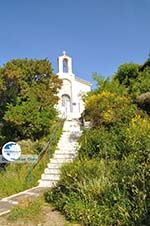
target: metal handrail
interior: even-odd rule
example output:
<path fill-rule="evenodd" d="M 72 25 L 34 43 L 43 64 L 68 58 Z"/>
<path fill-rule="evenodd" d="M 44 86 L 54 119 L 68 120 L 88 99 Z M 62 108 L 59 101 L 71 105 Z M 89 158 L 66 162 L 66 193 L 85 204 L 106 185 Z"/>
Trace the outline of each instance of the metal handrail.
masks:
<path fill-rule="evenodd" d="M 56 127 L 55 128 L 47 143 L 46 144 L 38 155 L 38 158 L 36 162 L 32 165 L 32 169 L 36 167 L 36 166 L 39 162 L 46 151 L 47 149 L 48 151 L 48 159 L 50 159 L 50 145 L 53 141 L 56 136 L 56 131 L 57 133 L 58 128 L 60 128 L 60 124 L 61 125 L 63 121 L 60 121 Z"/>
<path fill-rule="evenodd" d="M 29 173 L 27 177 L 29 177 L 29 182 L 32 183 L 32 170 L 36 167 L 46 151 L 48 150 L 48 159 L 50 159 L 50 145 L 51 145 L 53 141 L 56 136 L 56 131 L 57 133 L 58 128 L 60 128 L 61 124 L 64 123 L 65 119 L 66 121 L 66 117 L 61 117 L 63 118 L 54 129 L 53 133 L 51 134 L 49 139 L 48 140 L 48 141 L 44 147 L 43 147 L 41 151 L 38 155 L 38 159 L 37 160 L 34 164 L 30 164 L 30 168 Z"/>

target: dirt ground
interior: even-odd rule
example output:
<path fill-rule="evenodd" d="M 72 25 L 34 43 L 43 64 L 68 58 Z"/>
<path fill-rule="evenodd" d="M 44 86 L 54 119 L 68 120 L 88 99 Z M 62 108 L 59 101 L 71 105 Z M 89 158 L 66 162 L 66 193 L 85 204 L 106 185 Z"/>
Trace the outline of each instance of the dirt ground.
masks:
<path fill-rule="evenodd" d="M 53 209 L 53 208 L 48 205 L 44 205 L 42 209 L 42 213 L 41 216 L 37 219 L 33 221 L 34 220 L 19 219 L 16 221 L 10 221 L 8 218 L 9 214 L 5 215 L 0 217 L 0 226 L 80 226 L 77 224 L 73 224 L 66 222 L 65 218 L 57 211 Z"/>

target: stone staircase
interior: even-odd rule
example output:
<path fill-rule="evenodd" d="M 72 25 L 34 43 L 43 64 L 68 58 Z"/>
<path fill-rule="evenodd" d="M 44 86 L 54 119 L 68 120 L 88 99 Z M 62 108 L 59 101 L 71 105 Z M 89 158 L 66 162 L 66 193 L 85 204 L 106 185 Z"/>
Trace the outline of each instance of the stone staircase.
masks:
<path fill-rule="evenodd" d="M 53 156 L 50 160 L 51 161 L 47 164 L 47 168 L 43 171 L 45 172 L 41 175 L 41 180 L 40 178 L 38 187 L 51 187 L 55 186 L 57 182 L 60 178 L 60 170 L 61 166 L 65 163 L 72 162 L 76 156 L 77 155 L 78 143 L 77 141 L 81 133 L 79 121 L 74 119 L 75 120 L 66 120 L 64 123 L 63 132 L 59 141 L 57 147 Z"/>

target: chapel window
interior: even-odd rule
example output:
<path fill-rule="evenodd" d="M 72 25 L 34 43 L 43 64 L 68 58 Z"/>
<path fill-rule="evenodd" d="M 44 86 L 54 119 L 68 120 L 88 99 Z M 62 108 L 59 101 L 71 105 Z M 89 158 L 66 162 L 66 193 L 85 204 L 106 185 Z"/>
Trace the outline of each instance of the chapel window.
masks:
<path fill-rule="evenodd" d="M 68 73 L 68 59 L 64 58 L 63 61 L 63 73 Z"/>

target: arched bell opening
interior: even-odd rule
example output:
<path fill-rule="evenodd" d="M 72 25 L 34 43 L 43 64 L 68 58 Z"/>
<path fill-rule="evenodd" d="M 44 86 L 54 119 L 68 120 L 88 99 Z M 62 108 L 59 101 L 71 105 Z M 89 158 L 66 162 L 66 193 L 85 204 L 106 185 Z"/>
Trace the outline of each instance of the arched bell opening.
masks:
<path fill-rule="evenodd" d="M 63 73 L 68 73 L 68 60 L 69 59 L 65 58 L 63 60 Z"/>

